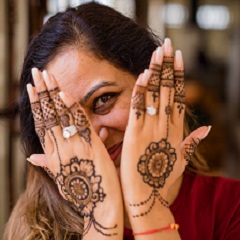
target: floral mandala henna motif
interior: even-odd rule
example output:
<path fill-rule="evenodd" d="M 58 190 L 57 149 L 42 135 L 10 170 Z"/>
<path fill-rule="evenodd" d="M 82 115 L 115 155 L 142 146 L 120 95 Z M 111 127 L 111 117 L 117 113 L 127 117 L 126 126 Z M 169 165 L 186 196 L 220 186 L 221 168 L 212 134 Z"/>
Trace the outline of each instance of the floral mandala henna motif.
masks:
<path fill-rule="evenodd" d="M 107 228 L 103 226 L 96 221 L 94 217 L 94 209 L 98 202 L 103 202 L 106 195 L 103 190 L 101 186 L 101 176 L 95 174 L 95 168 L 92 160 L 88 160 L 80 159 L 80 160 L 76 157 L 71 159 L 69 164 L 63 165 L 61 163 L 61 168 L 60 173 L 58 173 L 55 179 L 56 183 L 60 186 L 60 190 L 65 199 L 73 203 L 76 209 L 82 217 L 90 219 L 87 226 L 84 230 L 84 234 L 87 234 L 92 224 L 95 230 L 106 236 L 116 235 L 116 233 L 108 233 L 105 231 L 109 231 L 114 229 L 118 226 Z"/>
<path fill-rule="evenodd" d="M 137 119 L 143 114 L 141 113 L 145 111 L 145 87 L 137 85 L 137 90 L 135 94 L 132 98 L 132 105 L 133 109 L 136 109 L 136 113 Z"/>
<path fill-rule="evenodd" d="M 35 130 L 43 147 L 45 147 L 45 128 L 43 114 L 41 108 L 40 102 L 39 101 L 31 103 L 31 105 L 34 121 L 35 126 Z"/>
<path fill-rule="evenodd" d="M 177 108 L 179 109 L 179 114 L 181 114 L 185 107 L 185 96 L 184 79 L 184 71 L 182 70 L 176 70 L 174 71 L 175 81 L 175 91 L 174 102 L 178 103 L 177 104 Z"/>
<path fill-rule="evenodd" d="M 168 202 L 162 198 L 158 191 L 158 189 L 163 187 L 166 179 L 169 175 L 172 170 L 173 170 L 173 166 L 177 158 L 174 147 L 173 149 L 170 144 L 166 139 L 163 139 L 159 142 L 151 142 L 145 151 L 145 154 L 141 156 L 138 165 L 138 171 L 142 176 L 144 182 L 153 188 L 153 189 L 148 199 L 137 204 L 130 204 L 130 206 L 135 207 L 139 207 L 145 205 L 151 201 L 151 203 L 147 211 L 143 212 L 139 215 L 135 215 L 132 217 L 138 217 L 147 215 L 151 211 L 157 199 L 164 207 L 169 207 Z"/>

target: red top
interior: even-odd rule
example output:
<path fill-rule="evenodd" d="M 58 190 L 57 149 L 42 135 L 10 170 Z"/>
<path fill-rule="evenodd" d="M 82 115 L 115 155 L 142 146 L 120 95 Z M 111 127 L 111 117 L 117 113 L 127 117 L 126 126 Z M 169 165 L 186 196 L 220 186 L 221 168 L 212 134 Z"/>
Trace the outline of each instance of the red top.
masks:
<path fill-rule="evenodd" d="M 170 208 L 174 216 L 176 223 L 180 225 L 179 232 L 182 240 L 186 240 L 190 239 L 195 240 L 240 240 L 240 182 L 234 180 L 218 177 L 209 177 L 186 173 L 185 173 L 180 191 L 178 196 Z M 134 239 L 130 230 L 125 228 L 124 240 L 132 240 Z"/>

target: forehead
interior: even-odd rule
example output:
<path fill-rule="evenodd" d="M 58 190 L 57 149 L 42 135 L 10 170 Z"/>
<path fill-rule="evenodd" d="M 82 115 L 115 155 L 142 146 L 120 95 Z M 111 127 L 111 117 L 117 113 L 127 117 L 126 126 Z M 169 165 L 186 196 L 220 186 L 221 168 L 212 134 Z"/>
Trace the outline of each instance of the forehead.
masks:
<path fill-rule="evenodd" d="M 112 82 L 114 85 L 122 87 L 131 87 L 135 80 L 135 77 L 129 73 L 117 68 L 109 62 L 105 60 L 101 60 L 96 57 L 91 53 L 84 50 L 71 48 L 65 50 L 56 56 L 48 65 L 46 69 L 48 72 L 54 75 L 59 85 L 61 90 L 70 94 L 78 101 L 82 99 L 87 93 L 91 88 L 104 82 Z M 133 82 L 130 84 L 128 83 Z"/>

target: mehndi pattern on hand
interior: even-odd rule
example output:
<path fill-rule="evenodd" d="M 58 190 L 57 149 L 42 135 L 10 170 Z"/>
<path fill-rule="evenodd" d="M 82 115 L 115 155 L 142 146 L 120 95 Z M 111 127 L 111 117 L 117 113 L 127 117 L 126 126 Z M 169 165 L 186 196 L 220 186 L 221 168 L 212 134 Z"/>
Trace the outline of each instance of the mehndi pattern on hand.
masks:
<path fill-rule="evenodd" d="M 168 202 L 160 195 L 159 189 L 163 188 L 169 175 L 173 170 L 174 165 L 177 160 L 177 154 L 175 148 L 169 140 L 170 131 L 171 129 L 170 125 L 173 108 L 173 96 L 176 95 L 175 91 L 176 85 L 179 81 L 183 82 L 182 75 L 177 75 L 178 79 L 175 79 L 174 70 L 174 56 L 163 56 L 162 61 L 162 66 L 160 69 L 161 63 L 158 63 L 159 69 L 159 83 L 158 94 L 154 94 L 154 99 L 149 101 L 156 106 L 165 110 L 158 114 L 157 115 L 158 118 L 160 114 L 164 115 L 165 127 L 165 137 L 160 139 L 160 141 L 154 141 L 149 144 L 145 150 L 144 154 L 141 155 L 137 164 L 137 170 L 142 177 L 144 183 L 148 184 L 152 189 L 148 198 L 137 203 L 130 203 L 129 206 L 137 208 L 146 209 L 136 214 L 133 215 L 134 218 L 145 216 L 150 213 L 157 200 L 165 207 L 169 207 Z M 152 91 L 158 89 L 151 86 L 154 84 L 152 74 L 149 80 L 148 79 L 147 91 Z M 164 102 L 161 102 L 161 94 L 164 94 L 165 98 Z M 150 115 L 146 121 L 150 121 L 155 117 Z M 157 59 L 153 57 L 149 66 L 153 66 L 153 61 Z M 136 88 L 135 96 L 139 94 L 138 89 L 140 88 Z M 145 101 L 148 102 L 149 94 L 148 94 Z M 157 98 L 160 103 L 154 103 Z M 145 99 L 145 95 L 143 94 L 142 98 Z M 140 120 L 138 116 L 136 120 Z M 180 103 L 184 104 L 183 101 Z"/>
<path fill-rule="evenodd" d="M 58 87 L 50 88 L 42 79 L 50 81 L 49 77 L 46 72 L 43 74 L 36 69 L 32 69 L 34 81 L 39 81 L 38 86 L 41 85 L 41 90 L 40 90 L 29 85 L 28 89 L 35 125 L 36 133 L 37 133 L 42 144 L 44 146 L 46 137 L 53 143 L 57 157 L 56 158 L 58 162 L 54 169 L 50 170 L 48 166 L 41 166 L 53 180 L 54 180 L 58 187 L 59 191 L 63 198 L 72 204 L 72 206 L 87 223 L 84 227 L 83 231 L 83 235 L 86 235 L 92 227 L 99 233 L 105 236 L 112 236 L 117 235 L 116 231 L 117 225 L 110 227 L 106 227 L 95 220 L 94 211 L 98 203 L 103 202 L 106 197 L 106 194 L 102 186 L 102 176 L 96 173 L 96 168 L 93 160 L 89 159 L 83 159 L 73 156 L 68 160 L 67 160 L 61 144 L 70 144 L 69 140 L 64 139 L 62 135 L 62 128 L 66 127 L 73 124 L 77 127 L 82 144 L 86 144 L 85 148 L 90 150 L 91 146 L 91 134 L 90 125 L 86 115 L 79 104 L 75 103 L 70 106 L 72 107 L 67 107 L 60 96 Z M 58 84 L 52 79 L 54 86 Z M 50 160 L 51 167 L 53 163 Z"/>

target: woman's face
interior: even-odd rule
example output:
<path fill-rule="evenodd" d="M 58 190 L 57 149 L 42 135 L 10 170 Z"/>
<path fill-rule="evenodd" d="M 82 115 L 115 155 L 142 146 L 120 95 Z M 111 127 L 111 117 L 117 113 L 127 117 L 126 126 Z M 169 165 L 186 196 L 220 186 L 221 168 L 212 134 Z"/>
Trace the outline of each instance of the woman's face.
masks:
<path fill-rule="evenodd" d="M 111 158 L 114 162 L 116 167 L 119 168 L 120 164 L 122 144 L 125 130 L 127 124 L 130 106 L 132 90 L 136 79 L 134 76 L 115 67 L 105 60 L 99 60 L 93 55 L 82 50 L 71 49 L 67 49 L 53 59 L 47 66 L 47 71 L 55 76 L 59 85 L 61 90 L 71 95 L 78 102 L 83 106 L 95 130 L 105 145 Z"/>

